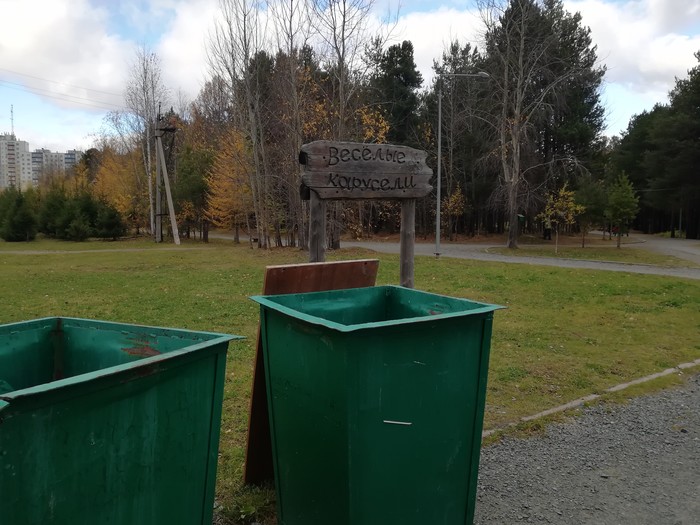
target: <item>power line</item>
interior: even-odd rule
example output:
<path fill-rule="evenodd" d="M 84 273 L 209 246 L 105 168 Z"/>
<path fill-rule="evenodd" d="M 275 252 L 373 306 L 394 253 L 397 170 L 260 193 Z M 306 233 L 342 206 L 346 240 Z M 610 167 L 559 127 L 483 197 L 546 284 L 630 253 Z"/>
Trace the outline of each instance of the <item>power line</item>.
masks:
<path fill-rule="evenodd" d="M 35 95 L 86 106 L 104 109 L 127 109 L 123 106 L 119 105 L 72 95 L 67 95 L 57 94 L 45 89 L 26 86 L 16 83 L 0 79 L 0 85 L 5 85 L 6 88 L 30 93 Z"/>
<path fill-rule="evenodd" d="M 89 88 L 82 86 L 78 86 L 56 81 L 44 78 L 26 74 L 4 68 L 0 68 L 0 72 L 1 71 L 7 72 L 12 74 L 43 81 L 74 88 L 81 89 L 98 93 L 115 96 L 121 96 L 121 94 L 97 90 Z"/>

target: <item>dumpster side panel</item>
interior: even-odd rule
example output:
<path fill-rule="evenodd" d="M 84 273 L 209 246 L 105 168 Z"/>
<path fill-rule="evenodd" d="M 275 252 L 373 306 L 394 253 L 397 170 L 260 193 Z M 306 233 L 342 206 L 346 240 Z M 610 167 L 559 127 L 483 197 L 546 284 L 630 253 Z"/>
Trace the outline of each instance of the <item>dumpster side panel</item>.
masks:
<path fill-rule="evenodd" d="M 52 337 L 56 324 L 55 319 L 44 319 L 38 321 L 12 324 L 0 326 L 0 383 L 3 392 L 25 388 L 53 380 L 54 366 L 54 346 Z"/>
<path fill-rule="evenodd" d="M 197 333 L 196 336 L 189 332 L 149 327 L 135 327 L 106 323 L 96 323 L 92 321 L 76 319 L 64 319 L 61 328 L 64 349 L 60 360 L 61 376 L 56 378 L 70 377 L 132 362 L 181 349 L 193 344 L 216 338 L 216 334 Z"/>
<path fill-rule="evenodd" d="M 385 288 L 379 287 L 362 288 L 360 294 L 357 289 L 350 289 L 274 296 L 270 296 L 266 298 L 278 304 L 292 309 L 298 312 L 302 312 L 306 315 L 313 316 L 344 325 L 352 325 L 385 320 L 387 313 L 384 307 L 384 297 L 387 293 Z"/>
<path fill-rule="evenodd" d="M 487 362 L 482 357 L 484 338 L 482 315 L 399 327 L 389 327 L 359 334 L 354 344 L 361 374 L 356 375 L 357 406 L 351 411 L 350 442 L 353 468 L 350 481 L 352 524 L 372 525 L 391 523 L 444 525 L 471 524 L 468 515 L 475 498 L 478 455 L 474 459 L 473 450 L 479 450 L 484 408 L 479 411 L 479 390 L 475 387 L 486 373 Z"/>
<path fill-rule="evenodd" d="M 345 350 L 332 338 L 327 337 L 327 329 L 313 326 L 263 307 L 261 313 L 263 343 L 272 435 L 273 457 L 278 502 L 278 518 L 280 525 L 343 525 L 347 523 L 348 512 L 347 479 L 348 472 L 347 445 L 347 413 L 348 393 L 345 383 L 337 379 L 347 376 Z"/>
<path fill-rule="evenodd" d="M 469 474 L 469 504 L 467 508 L 467 518 L 465 522 L 468 525 L 473 525 L 476 506 L 476 497 L 483 425 L 487 392 L 487 388 L 493 321 L 493 312 L 482 317 L 481 361 L 479 367 L 478 390 L 474 415 L 472 441 L 471 464 Z"/>
<path fill-rule="evenodd" d="M 0 414 L 0 522 L 15 525 L 93 525 L 144 525 L 158 523 L 211 524 L 214 497 L 212 480 L 215 474 L 220 407 L 223 378 L 222 366 L 228 342 L 190 354 L 179 355 L 170 360 L 99 377 L 94 380 L 13 398 Z"/>

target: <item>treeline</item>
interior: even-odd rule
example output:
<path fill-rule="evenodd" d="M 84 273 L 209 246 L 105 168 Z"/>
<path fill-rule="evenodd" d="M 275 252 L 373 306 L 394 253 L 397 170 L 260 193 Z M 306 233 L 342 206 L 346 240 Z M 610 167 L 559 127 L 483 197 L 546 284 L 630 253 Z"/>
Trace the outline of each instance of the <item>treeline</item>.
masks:
<path fill-rule="evenodd" d="M 700 65 L 689 70 L 687 78 L 677 79 L 668 104 L 655 106 L 652 110 L 634 117 L 620 140 L 615 143 L 611 155 L 610 163 L 617 170 L 627 174 L 640 195 L 641 211 L 637 220 L 637 227 L 649 232 L 670 231 L 673 237 L 680 230 L 684 231 L 687 238 L 700 239 L 700 177 L 697 170 L 700 165 L 700 148 L 697 141 L 700 136 Z M 696 57 L 700 62 L 700 53 L 696 53 Z"/>
<path fill-rule="evenodd" d="M 116 209 L 130 230 L 154 232 L 157 187 L 155 177 L 154 130 L 165 127 L 163 142 L 180 232 L 206 240 L 210 225 L 246 232 L 260 246 L 308 246 L 308 208 L 300 193 L 299 149 L 305 143 L 320 139 L 407 145 L 427 151 L 441 186 L 442 233 L 448 237 L 508 232 L 508 246 L 517 247 L 518 233 L 542 230 L 548 204 L 565 187 L 582 203 L 576 222 L 566 227 L 583 231 L 594 226 L 613 228 L 607 195 L 621 185 L 642 196 L 637 225 L 650 232 L 673 228 L 682 215 L 689 236 L 697 235 L 697 187 L 688 169 L 694 159 L 691 144 L 696 122 L 688 122 L 696 74 L 676 85 L 671 105 L 637 117 L 623 138 L 609 141 L 603 137 L 604 113 L 599 94 L 606 69 L 600 65 L 589 29 L 582 25 L 580 15 L 566 12 L 561 0 L 478 0 L 484 39 L 478 48 L 454 40 L 433 63 L 434 79 L 426 86 L 414 60 L 413 45 L 408 41 L 390 45 L 388 35 L 371 31 L 373 0 L 347 2 L 280 0 L 269 2 L 264 21 L 255 1 L 221 0 L 216 29 L 206 45 L 210 75 L 194 102 L 173 101 L 172 92 L 163 84 L 159 57 L 145 48 L 138 51 L 124 95 L 130 110 L 109 114 L 100 141 L 83 159 L 91 194 Z M 328 204 L 328 248 L 338 248 L 343 232 L 359 238 L 400 229 L 400 206 L 391 200 Z M 417 202 L 417 235 L 430 236 L 435 231 L 436 191 Z M 672 130 L 684 133 L 686 149 L 681 150 Z M 617 228 L 628 227 L 633 203 Z"/>
<path fill-rule="evenodd" d="M 96 196 L 91 190 L 86 178 L 80 175 L 82 170 L 80 164 L 70 178 L 53 178 L 49 185 L 23 191 L 13 188 L 6 189 L 0 193 L 0 238 L 9 242 L 32 241 L 38 233 L 50 238 L 74 241 L 83 241 L 92 237 L 115 240 L 125 235 L 127 227 L 119 211 L 103 197 Z"/>

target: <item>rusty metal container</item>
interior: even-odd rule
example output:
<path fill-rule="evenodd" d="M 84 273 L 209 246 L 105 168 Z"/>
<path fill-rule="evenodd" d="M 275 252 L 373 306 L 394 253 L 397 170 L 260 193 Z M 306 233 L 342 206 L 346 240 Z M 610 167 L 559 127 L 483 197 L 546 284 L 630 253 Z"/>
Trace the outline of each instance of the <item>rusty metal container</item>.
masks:
<path fill-rule="evenodd" d="M 0 523 L 16 525 L 51 524 L 103 524 L 126 525 L 166 523 L 211 524 L 212 518 L 227 345 L 237 336 L 66 318 L 48 318 L 0 326 L 0 509 Z"/>

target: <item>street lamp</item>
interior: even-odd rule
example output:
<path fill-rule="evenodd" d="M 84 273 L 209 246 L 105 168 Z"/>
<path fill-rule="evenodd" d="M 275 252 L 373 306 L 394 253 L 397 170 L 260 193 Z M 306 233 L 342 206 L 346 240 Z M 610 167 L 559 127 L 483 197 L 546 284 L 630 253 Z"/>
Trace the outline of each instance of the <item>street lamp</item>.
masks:
<path fill-rule="evenodd" d="M 472 74 L 461 74 L 457 73 L 449 74 L 442 74 L 438 76 L 438 140 L 437 163 L 437 192 L 436 215 L 436 224 L 435 253 L 436 257 L 440 257 L 441 215 L 441 140 L 442 130 L 441 126 L 442 116 L 442 77 L 463 78 L 490 78 L 490 76 L 486 71 L 482 71 Z"/>

